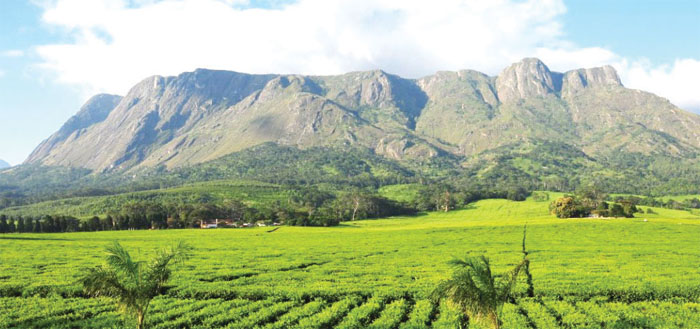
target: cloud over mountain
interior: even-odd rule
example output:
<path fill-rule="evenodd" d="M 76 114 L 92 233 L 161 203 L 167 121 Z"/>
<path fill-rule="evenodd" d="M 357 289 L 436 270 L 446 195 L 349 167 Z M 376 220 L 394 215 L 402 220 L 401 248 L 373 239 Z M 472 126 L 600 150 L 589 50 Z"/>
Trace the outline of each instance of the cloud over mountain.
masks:
<path fill-rule="evenodd" d="M 700 96 L 688 87 L 700 80 L 700 60 L 682 59 L 666 66 L 655 67 L 626 59 L 605 48 L 595 47 L 582 48 L 564 38 L 561 18 L 567 9 L 561 0 L 444 1 L 437 3 L 390 0 L 342 0 L 338 1 L 304 0 L 271 8 L 251 8 L 241 1 L 195 0 L 128 1 L 124 0 L 52 0 L 44 6 L 43 22 L 65 31 L 71 38 L 67 42 L 40 46 L 36 49 L 42 60 L 39 65 L 61 82 L 86 87 L 86 95 L 96 92 L 124 93 L 135 82 L 148 75 L 171 75 L 201 67 L 256 73 L 336 74 L 344 72 L 379 68 L 404 76 L 417 78 L 441 70 L 472 68 L 494 75 L 504 66 L 523 57 L 534 56 L 541 58 L 555 70 L 564 71 L 571 68 L 614 65 L 627 86 L 652 91 L 670 99 L 682 107 L 700 110 Z"/>

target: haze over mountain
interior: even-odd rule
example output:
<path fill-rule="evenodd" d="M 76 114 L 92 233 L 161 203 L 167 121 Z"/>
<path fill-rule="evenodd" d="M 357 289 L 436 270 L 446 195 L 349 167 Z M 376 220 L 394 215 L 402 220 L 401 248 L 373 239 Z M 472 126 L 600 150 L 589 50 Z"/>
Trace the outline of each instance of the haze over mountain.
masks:
<path fill-rule="evenodd" d="M 163 165 L 173 168 L 200 163 L 267 142 L 298 147 L 349 145 L 368 149 L 387 158 L 398 160 L 423 160 L 444 156 L 452 156 L 468 160 L 504 147 L 521 147 L 545 142 L 567 145 L 590 157 L 602 157 L 621 152 L 679 158 L 693 158 L 700 152 L 700 116 L 681 110 L 665 99 L 643 91 L 625 88 L 611 66 L 575 70 L 562 73 L 552 71 L 538 59 L 527 58 L 506 68 L 496 78 L 476 71 L 441 72 L 418 79 L 407 79 L 381 71 L 355 72 L 337 76 L 261 75 L 200 69 L 173 77 L 150 77 L 135 85 L 125 96 L 99 95 L 92 98 L 61 129 L 39 145 L 24 163 L 85 168 L 100 171 L 117 171 Z"/>
<path fill-rule="evenodd" d="M 0 160 L 0 169 L 4 169 L 10 167 L 10 164 L 5 161 L 1 159 Z"/>

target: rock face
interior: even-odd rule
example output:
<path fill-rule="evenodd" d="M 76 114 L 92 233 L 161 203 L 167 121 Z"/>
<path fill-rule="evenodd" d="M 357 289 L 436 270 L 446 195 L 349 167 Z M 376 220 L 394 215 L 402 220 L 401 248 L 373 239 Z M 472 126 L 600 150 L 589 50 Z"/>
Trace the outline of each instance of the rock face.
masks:
<path fill-rule="evenodd" d="M 5 161 L 1 159 L 0 160 L 0 169 L 10 168 L 10 164 Z"/>
<path fill-rule="evenodd" d="M 572 70 L 564 73 L 551 72 L 539 59 L 527 58 L 508 67 L 496 78 L 475 71 L 441 72 L 417 80 L 405 79 L 382 71 L 356 72 L 335 76 L 255 75 L 224 71 L 198 70 L 173 77 L 149 77 L 133 87 L 126 96 L 98 95 L 92 99 L 56 133 L 37 147 L 26 162 L 81 167 L 102 171 L 127 170 L 131 168 L 159 166 L 178 167 L 207 161 L 265 142 L 272 142 L 304 148 L 325 145 L 354 145 L 368 148 L 381 155 L 396 159 L 422 159 L 449 154 L 456 156 L 470 156 L 502 146 L 541 140 L 569 144 L 593 156 L 610 152 L 632 152 L 692 157 L 700 151 L 700 117 L 677 108 L 664 99 L 644 92 L 624 88 L 613 67 Z"/>
<path fill-rule="evenodd" d="M 547 95 L 556 91 L 560 85 L 560 74 L 558 74 L 556 79 L 545 64 L 538 59 L 534 58 L 527 58 L 519 62 L 514 64 L 503 70 L 496 80 L 496 90 L 500 101 L 505 103 L 527 98 Z"/>
<path fill-rule="evenodd" d="M 580 69 L 567 72 L 563 75 L 562 94 L 564 97 L 569 96 L 586 88 L 590 87 L 623 86 L 615 69 L 610 66 L 603 66 L 605 67 L 586 69 Z"/>
<path fill-rule="evenodd" d="M 77 139 L 85 129 L 105 120 L 111 111 L 118 105 L 122 98 L 121 96 L 105 94 L 99 94 L 89 99 L 83 106 L 77 114 L 72 117 L 55 133 L 37 147 L 28 157 L 27 162 L 34 162 L 42 158 L 56 148 L 70 140 Z"/>

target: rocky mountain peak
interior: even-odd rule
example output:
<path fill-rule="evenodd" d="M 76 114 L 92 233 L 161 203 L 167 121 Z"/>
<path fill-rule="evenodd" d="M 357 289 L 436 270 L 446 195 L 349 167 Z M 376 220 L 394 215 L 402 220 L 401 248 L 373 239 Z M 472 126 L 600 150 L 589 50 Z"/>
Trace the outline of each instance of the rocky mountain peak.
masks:
<path fill-rule="evenodd" d="M 424 93 L 413 80 L 405 79 L 381 70 L 353 72 L 337 76 L 329 76 L 313 77 L 320 87 L 323 96 L 344 107 L 354 112 L 360 112 L 373 109 L 385 109 L 381 112 L 386 114 L 407 127 L 412 127 L 415 119 L 420 113 L 426 102 L 426 97 Z M 371 115 L 367 120 L 374 121 L 375 115 Z"/>
<path fill-rule="evenodd" d="M 32 152 L 26 161 L 30 162 L 42 157 L 44 153 L 49 151 L 56 145 L 65 141 L 75 134 L 76 139 L 82 130 L 104 121 L 117 106 L 122 99 L 122 96 L 106 94 L 99 94 L 90 98 L 81 108 L 78 113 L 71 117 L 59 130 L 44 141 Z"/>
<path fill-rule="evenodd" d="M 615 69 L 611 66 L 607 65 L 602 67 L 584 69 L 580 69 L 569 71 L 564 74 L 562 86 L 562 95 L 565 97 L 588 87 L 601 86 L 622 86 L 621 81 Z"/>
<path fill-rule="evenodd" d="M 10 164 L 5 161 L 1 159 L 0 160 L 0 170 L 2 169 L 9 168 L 10 166 Z"/>
<path fill-rule="evenodd" d="M 513 64 L 503 70 L 496 80 L 496 91 L 501 102 L 508 102 L 530 97 L 535 96 L 542 96 L 553 92 L 557 90 L 557 84 L 554 76 L 547 66 L 543 62 L 536 58 L 526 58 L 518 62 Z"/>
<path fill-rule="evenodd" d="M 99 95 L 92 99 L 59 131 L 38 147 L 26 162 L 50 165 L 82 167 L 102 171 L 114 171 L 161 165 L 183 166 L 206 161 L 265 142 L 302 147 L 349 144 L 365 147 L 392 158 L 432 157 L 438 154 L 471 155 L 525 140 L 542 140 L 580 145 L 593 155 L 619 149 L 646 152 L 686 153 L 677 150 L 700 150 L 700 116 L 684 112 L 659 97 L 623 88 L 613 67 L 582 69 L 561 73 L 553 72 L 537 58 L 527 58 L 504 69 L 500 76 L 492 77 L 476 71 L 442 72 L 416 80 L 408 79 L 379 70 L 349 73 L 335 76 L 261 75 L 201 69 L 171 77 L 151 77 L 139 83 L 125 96 Z"/>
<path fill-rule="evenodd" d="M 68 135 L 74 131 L 79 129 L 86 128 L 95 123 L 105 120 L 109 114 L 117 105 L 121 100 L 123 96 L 107 94 L 99 94 L 90 98 L 81 108 L 77 114 L 72 117 L 63 125 L 59 131 L 60 134 Z"/>

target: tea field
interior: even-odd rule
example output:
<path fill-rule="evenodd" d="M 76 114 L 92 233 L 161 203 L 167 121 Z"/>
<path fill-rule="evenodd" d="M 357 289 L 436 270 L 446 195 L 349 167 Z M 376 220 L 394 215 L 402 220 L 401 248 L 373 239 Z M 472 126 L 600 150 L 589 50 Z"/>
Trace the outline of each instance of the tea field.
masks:
<path fill-rule="evenodd" d="M 0 328 L 35 327 L 69 328 L 84 327 L 100 328 L 129 326 L 108 298 L 86 298 L 76 281 L 85 269 L 102 263 L 105 245 L 116 239 L 138 259 L 149 257 L 155 249 L 183 239 L 195 247 L 193 258 L 175 268 L 168 292 L 154 300 L 146 319 L 149 328 L 473 328 L 478 327 L 444 304 L 435 304 L 427 298 L 434 286 L 451 274 L 447 261 L 457 256 L 486 254 L 497 273 L 505 270 L 522 260 L 523 227 L 527 222 L 527 243 L 535 297 L 526 297 L 527 286 L 524 279 L 516 287 L 518 297 L 503 307 L 503 328 L 700 328 L 700 218 L 688 212 L 655 208 L 656 214 L 639 214 L 637 219 L 557 219 L 547 213 L 548 201 L 481 200 L 464 209 L 445 213 L 430 213 L 412 217 L 351 222 L 332 228 L 295 227 L 236 229 L 92 232 L 53 234 L 0 234 Z"/>

